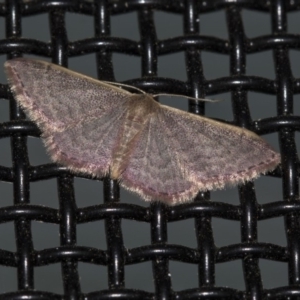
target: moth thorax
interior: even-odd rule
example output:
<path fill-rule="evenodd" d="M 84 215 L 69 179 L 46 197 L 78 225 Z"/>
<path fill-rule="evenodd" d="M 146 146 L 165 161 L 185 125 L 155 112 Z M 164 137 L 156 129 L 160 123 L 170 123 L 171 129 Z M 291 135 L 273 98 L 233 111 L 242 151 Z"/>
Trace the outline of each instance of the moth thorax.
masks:
<path fill-rule="evenodd" d="M 152 113 L 155 113 L 159 107 L 159 105 L 153 98 L 153 97 L 147 94 L 140 94 L 136 95 L 133 95 L 130 100 L 131 104 L 130 105 L 131 108 L 128 114 L 132 120 L 136 120 L 138 122 L 144 123 Z"/>

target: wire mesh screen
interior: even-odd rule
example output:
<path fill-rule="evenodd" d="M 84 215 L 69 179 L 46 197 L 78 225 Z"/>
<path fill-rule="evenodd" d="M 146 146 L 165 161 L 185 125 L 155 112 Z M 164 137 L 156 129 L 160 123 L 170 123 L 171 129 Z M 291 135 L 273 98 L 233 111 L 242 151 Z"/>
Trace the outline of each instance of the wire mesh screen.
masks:
<path fill-rule="evenodd" d="M 39 137 L 41 133 L 14 101 L 2 73 L 1 97 L 0 220 L 0 299 L 106 299 L 116 297 L 123 299 L 300 299 L 299 231 L 299 162 L 296 151 L 299 146 L 300 106 L 296 94 L 300 92 L 299 53 L 300 44 L 299 33 L 299 16 L 300 1 L 217 1 L 182 0 L 166 1 L 112 0 L 76 1 L 8 0 L 0 5 L 2 62 L 9 58 L 21 56 L 33 56 L 59 64 L 103 80 L 125 82 L 151 93 L 160 92 L 221 99 L 220 103 L 214 104 L 183 99 L 159 99 L 165 104 L 248 128 L 267 139 L 282 155 L 282 166 L 274 171 L 242 186 L 209 193 L 200 193 L 193 202 L 172 207 L 155 202 L 149 204 L 120 188 L 116 182 L 106 178 L 102 181 L 73 175 L 65 168 L 51 163 Z"/>

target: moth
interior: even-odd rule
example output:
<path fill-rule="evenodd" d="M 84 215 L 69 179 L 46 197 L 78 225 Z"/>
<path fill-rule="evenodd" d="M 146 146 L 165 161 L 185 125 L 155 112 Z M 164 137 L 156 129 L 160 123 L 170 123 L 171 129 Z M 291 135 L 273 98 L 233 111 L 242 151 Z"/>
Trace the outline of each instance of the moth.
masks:
<path fill-rule="evenodd" d="M 234 185 L 256 178 L 260 174 L 274 169 L 280 163 L 280 156 L 261 138 L 252 132 L 245 129 L 229 125 L 204 117 L 189 113 L 157 103 L 150 94 L 134 94 L 115 86 L 69 70 L 60 66 L 42 61 L 23 58 L 18 58 L 5 62 L 5 69 L 11 89 L 18 103 L 41 130 L 44 143 L 52 160 L 65 166 L 73 172 L 83 172 L 99 178 L 109 175 L 113 179 L 118 180 L 123 187 L 137 194 L 147 201 L 156 200 L 172 205 L 192 201 L 198 192 L 223 188 L 227 184 Z"/>

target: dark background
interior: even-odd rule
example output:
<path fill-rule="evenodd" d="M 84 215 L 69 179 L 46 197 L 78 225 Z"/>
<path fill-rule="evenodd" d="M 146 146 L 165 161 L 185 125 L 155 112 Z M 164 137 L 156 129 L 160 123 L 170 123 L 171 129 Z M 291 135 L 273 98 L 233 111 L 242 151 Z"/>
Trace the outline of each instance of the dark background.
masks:
<path fill-rule="evenodd" d="M 246 290 L 242 259 L 238 258 L 233 260 L 215 264 L 215 286 L 228 287 L 244 291 Z M 125 266 L 125 287 L 143 290 L 149 292 L 155 292 L 155 286 L 152 262 L 148 261 Z M 169 271 L 173 290 L 179 291 L 198 287 L 198 265 L 169 259 Z M 272 34 L 272 18 L 270 12 L 247 9 L 240 9 L 246 37 L 251 39 L 257 37 Z M 107 289 L 108 283 L 107 266 L 78 262 L 81 290 L 85 293 Z M 257 222 L 257 242 L 270 243 L 287 248 L 287 241 L 283 214 Z M 34 268 L 34 289 L 64 294 L 60 262 Z M 161 40 L 184 35 L 183 13 L 171 13 L 157 9 L 153 11 L 157 38 Z M 259 263 L 263 288 L 268 289 L 289 285 L 288 263 L 266 259 L 259 259 Z M 216 248 L 241 243 L 241 221 L 212 217 L 213 236 Z M 91 180 L 75 177 L 74 181 L 76 205 L 80 208 L 103 203 L 103 182 L 96 180 Z M 254 75 L 272 80 L 276 80 L 276 71 L 274 63 L 274 51 L 270 49 L 246 55 L 246 75 Z M 199 13 L 200 34 L 228 40 L 228 26 L 225 8 L 219 8 L 215 11 Z M 197 249 L 197 243 L 194 218 L 167 223 L 168 244 L 182 245 L 193 249 Z M 100 220 L 77 225 L 77 245 L 96 248 L 103 250 L 107 249 L 104 220 Z M 188 80 L 184 50 L 180 52 L 157 56 L 158 76 L 184 81 Z M 124 245 L 128 249 L 151 244 L 151 232 L 149 223 L 126 219 L 121 220 Z M 210 80 L 230 76 L 230 55 L 212 52 L 206 49 L 200 53 L 205 79 Z M 137 12 L 133 11 L 110 16 L 112 37 L 122 37 L 136 41 L 141 40 Z M 34 249 L 41 250 L 60 246 L 59 225 L 32 220 L 31 225 Z M 256 120 L 277 116 L 276 95 L 250 91 L 246 94 L 252 119 Z M 41 205 L 59 209 L 56 178 L 30 183 L 30 200 L 32 204 Z M 94 36 L 94 16 L 71 12 L 66 12 L 67 36 L 70 42 Z M 116 81 L 123 81 L 141 77 L 141 56 L 113 53 L 113 68 Z M 22 37 L 48 42 L 51 38 L 48 13 L 22 17 Z M 261 205 L 283 200 L 282 183 L 281 178 L 262 176 L 254 184 L 257 202 Z M 205 116 L 233 121 L 231 91 L 227 92 L 206 96 L 210 98 L 223 100 L 216 103 L 205 103 Z M 68 68 L 97 78 L 95 53 L 68 58 Z M 39 138 L 28 137 L 28 151 L 30 163 L 35 166 L 51 162 Z M 18 290 L 16 268 L 0 265 L 0 294 Z M 15 228 L 14 221 L 0 224 L 0 249 L 16 252 Z M 228 203 L 238 206 L 240 202 L 237 188 L 229 188 L 225 190 L 211 192 L 211 201 Z M 13 187 L 11 183 L 0 181 L 0 207 L 13 206 Z M 0 165 L 12 168 L 12 160 L 9 137 L 0 139 Z M 300 22 L 300 11 L 287 12 L 288 33 L 299 34 Z M 300 61 L 299 48 L 289 50 L 290 65 L 294 78 L 300 78 Z M 129 203 L 146 207 L 150 205 L 138 197 L 121 189 L 120 203 Z M 160 102 L 188 111 L 188 101 L 183 98 L 173 98 L 161 97 Z M 4 98 L 0 103 L 0 122 L 9 121 L 9 102 Z M 276 150 L 280 151 L 277 132 L 263 136 Z M 300 108 L 299 95 L 294 95 L 294 114 L 299 116 Z M 5 39 L 5 19 L 3 15 L 0 19 L 0 39 Z M 0 74 L 0 83 L 7 83 L 2 67 Z M 52 61 L 44 56 L 31 55 L 27 53 L 26 57 L 34 57 Z M 295 132 L 298 150 L 300 145 L 299 133 Z M 1 66 L 7 57 L 2 52 Z M 257 1 L 263 3 L 267 1 Z"/>

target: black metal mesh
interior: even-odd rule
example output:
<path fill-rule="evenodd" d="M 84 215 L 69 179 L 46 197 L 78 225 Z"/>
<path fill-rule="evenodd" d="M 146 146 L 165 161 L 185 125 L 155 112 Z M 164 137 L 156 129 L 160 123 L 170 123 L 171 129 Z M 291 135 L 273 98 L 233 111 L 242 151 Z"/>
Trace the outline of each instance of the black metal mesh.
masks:
<path fill-rule="evenodd" d="M 74 193 L 73 177 L 65 169 L 54 164 L 31 166 L 27 150 L 27 135 L 39 136 L 39 131 L 33 123 L 23 119 L 25 115 L 13 101 L 7 85 L 0 85 L 0 96 L 10 100 L 10 120 L 0 126 L 1 137 L 11 137 L 13 168 L 0 166 L 0 181 L 12 182 L 14 189 L 14 205 L 0 207 L 0 223 L 13 221 L 15 226 L 16 252 L 0 249 L 0 264 L 17 269 L 17 287 L 15 292 L 5 293 L 0 291 L 1 299 L 54 299 L 108 299 L 114 296 L 120 299 L 241 299 L 247 297 L 251 299 L 300 299 L 300 269 L 299 258 L 300 228 L 298 216 L 299 204 L 299 163 L 296 150 L 295 133 L 300 127 L 300 118 L 293 110 L 293 95 L 300 92 L 300 81 L 293 78 L 290 64 L 289 49 L 300 49 L 300 36 L 287 33 L 287 14 L 300 9 L 300 1 L 269 1 L 181 0 L 73 1 L 26 1 L 8 0 L 0 6 L 0 14 L 6 21 L 6 38 L 0 41 L 0 52 L 10 58 L 25 54 L 35 54 L 50 58 L 56 63 L 67 65 L 68 58 L 96 52 L 99 79 L 114 80 L 112 53 L 118 52 L 142 57 L 142 78 L 127 82 L 150 92 L 167 92 L 201 97 L 231 91 L 232 95 L 234 123 L 251 129 L 259 134 L 278 132 L 282 157 L 282 169 L 275 170 L 270 176 L 282 177 L 284 191 L 273 202 L 262 205 L 257 201 L 253 182 L 239 188 L 240 205 L 209 201 L 209 193 L 200 194 L 193 203 L 170 207 L 157 203 L 144 207 L 120 202 L 119 185 L 108 179 L 104 180 L 104 203 L 94 206 L 77 208 Z M 108 289 L 82 294 L 78 265 L 79 261 L 108 267 Z M 29 183 L 48 178 L 57 178 L 59 202 L 59 209 L 30 204 Z M 76 225 L 96 220 L 105 220 L 107 250 L 81 246 L 76 243 Z M 35 289 L 34 275 L 35 267 L 61 263 L 64 294 L 60 295 Z M 184 34 L 173 39 L 157 40 L 153 9 L 182 14 L 184 22 Z M 154 293 L 127 288 L 125 280 L 125 266 L 140 263 L 145 261 L 152 261 L 154 288 Z M 272 21 L 272 34 L 249 39 L 244 35 L 241 8 L 255 9 L 269 14 Z M 110 36 L 110 16 L 137 10 L 141 41 L 136 41 Z M 184 50 L 186 60 L 187 82 L 157 76 L 157 61 L 159 56 Z M 215 285 L 215 270 L 217 263 L 241 260 L 243 265 L 245 289 L 241 290 Z M 95 37 L 73 42 L 68 41 L 65 17 L 67 11 L 94 16 Z M 21 31 L 21 21 L 23 17 L 43 13 L 49 13 L 51 43 L 22 38 Z M 151 230 L 151 244 L 141 247 L 126 249 L 123 242 L 121 221 L 125 219 L 148 223 Z M 35 250 L 32 237 L 31 224 L 33 220 L 59 224 L 60 247 L 41 250 Z M 229 39 L 224 40 L 210 36 L 200 36 L 198 20 L 199 16 L 217 10 L 226 10 Z M 276 80 L 246 75 L 246 56 L 263 50 L 273 50 Z M 223 218 L 240 222 L 241 242 L 219 248 L 215 246 L 211 221 L 213 217 Z M 287 247 L 257 241 L 258 221 L 279 217 L 285 217 Z M 247 99 L 248 90 L 277 96 L 277 115 L 257 121 L 252 121 Z M 274 289 L 264 289 L 259 262 L 261 258 L 283 262 L 288 265 L 288 284 Z M 230 76 L 206 81 L 200 54 L 201 49 L 230 56 Z M 198 285 L 193 288 L 179 291 L 171 282 L 169 262 L 174 260 L 193 264 L 198 267 Z M 169 223 L 193 218 L 198 246 L 194 248 L 168 243 L 167 232 Z M 204 114 L 204 103 L 191 101 L 188 107 L 192 113 Z"/>

